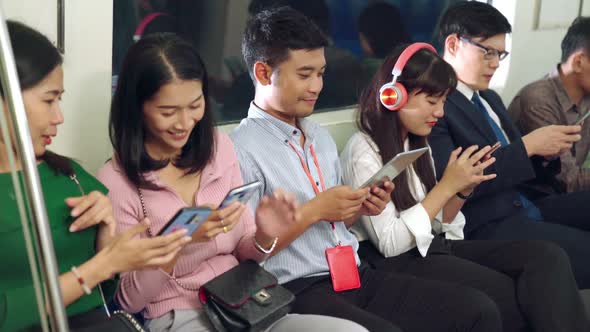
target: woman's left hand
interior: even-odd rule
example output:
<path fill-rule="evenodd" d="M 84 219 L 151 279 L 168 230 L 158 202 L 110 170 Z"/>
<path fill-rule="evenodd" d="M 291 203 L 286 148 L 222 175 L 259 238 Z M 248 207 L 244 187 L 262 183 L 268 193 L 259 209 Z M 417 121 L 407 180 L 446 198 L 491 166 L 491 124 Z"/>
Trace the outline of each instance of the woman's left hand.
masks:
<path fill-rule="evenodd" d="M 288 231 L 288 229 L 300 219 L 297 207 L 295 196 L 291 193 L 287 193 L 281 190 L 276 190 L 271 197 L 266 196 L 262 198 L 256 210 L 255 219 L 257 227 L 257 231 L 255 237 L 257 242 L 264 247 L 268 245 L 272 244 L 273 240 Z"/>
<path fill-rule="evenodd" d="M 65 202 L 72 209 L 70 215 L 75 219 L 69 229 L 72 232 L 80 231 L 99 224 L 107 229 L 108 233 L 111 237 L 115 235 L 116 227 L 116 221 L 114 217 L 111 203 L 107 196 L 97 191 L 95 191 L 83 196 L 66 198 Z"/>

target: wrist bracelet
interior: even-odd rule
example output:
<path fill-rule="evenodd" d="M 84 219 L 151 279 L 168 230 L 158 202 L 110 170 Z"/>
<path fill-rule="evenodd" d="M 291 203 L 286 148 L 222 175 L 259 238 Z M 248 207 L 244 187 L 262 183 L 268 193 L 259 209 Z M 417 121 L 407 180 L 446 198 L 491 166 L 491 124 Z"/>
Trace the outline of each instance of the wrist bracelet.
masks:
<path fill-rule="evenodd" d="M 270 254 L 275 248 L 278 241 L 278 237 L 275 237 L 270 248 L 268 250 L 263 248 L 257 241 L 255 237 L 254 236 L 253 241 L 256 248 L 256 249 L 265 254 Z"/>
<path fill-rule="evenodd" d="M 473 190 L 469 195 L 466 196 L 461 193 L 462 192 L 458 192 L 457 191 L 456 196 L 463 200 L 466 200 L 472 197 L 474 192 Z"/>
<path fill-rule="evenodd" d="M 91 294 L 91 290 L 85 282 L 79 271 L 76 266 L 72 266 L 71 271 L 77 279 L 77 280 L 85 294 L 89 295 Z"/>

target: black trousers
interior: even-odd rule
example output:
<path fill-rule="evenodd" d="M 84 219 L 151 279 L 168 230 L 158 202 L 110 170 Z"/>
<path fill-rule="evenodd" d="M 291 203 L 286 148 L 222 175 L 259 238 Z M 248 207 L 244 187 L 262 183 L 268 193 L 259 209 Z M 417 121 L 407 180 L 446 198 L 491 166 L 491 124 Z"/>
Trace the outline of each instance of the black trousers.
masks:
<path fill-rule="evenodd" d="M 575 278 L 580 289 L 590 289 L 590 232 L 579 229 L 554 222 L 545 221 L 541 222 L 533 221 L 520 213 L 515 216 L 499 221 L 489 223 L 466 235 L 466 238 L 472 240 L 543 240 L 553 242 L 565 250 L 569 257 Z M 545 213 L 544 209 L 540 210 Z"/>
<path fill-rule="evenodd" d="M 535 200 L 534 203 L 540 210 L 544 221 L 568 226 L 586 231 L 590 231 L 590 206 L 586 204 L 590 204 L 590 191 L 580 191 L 571 193 L 551 195 Z"/>
<path fill-rule="evenodd" d="M 495 303 L 484 293 L 476 289 L 449 282 L 433 280 L 375 269 L 363 265 L 360 269 L 362 287 L 360 289 L 337 293 L 333 291 L 330 277 L 317 277 L 297 279 L 283 285 L 296 294 L 296 298 L 292 312 L 304 314 L 317 314 L 344 318 L 357 322 L 371 331 L 404 331 L 408 332 L 441 331 L 502 331 L 501 315 Z"/>
<path fill-rule="evenodd" d="M 422 258 L 415 249 L 399 256 L 384 259 L 367 240 L 362 245 L 361 255 L 369 258 L 378 270 L 382 270 L 409 274 L 417 277 L 454 283 L 476 289 L 484 293 L 494 302 L 502 316 L 503 331 L 590 331 L 590 325 L 566 253 L 556 245 L 541 241 L 451 241 L 435 238 L 427 256 Z"/>

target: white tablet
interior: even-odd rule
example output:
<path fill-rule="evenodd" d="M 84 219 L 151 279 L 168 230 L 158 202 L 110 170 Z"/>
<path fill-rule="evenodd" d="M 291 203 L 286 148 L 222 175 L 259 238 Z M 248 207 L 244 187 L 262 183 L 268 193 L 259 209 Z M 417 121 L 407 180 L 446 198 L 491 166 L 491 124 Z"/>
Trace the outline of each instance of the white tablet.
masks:
<path fill-rule="evenodd" d="M 427 147 L 422 148 L 405 152 L 399 153 L 388 162 L 376 173 L 362 185 L 358 188 L 361 188 L 375 185 L 380 186 L 387 180 L 391 181 L 407 168 L 411 164 L 418 158 L 430 149 Z"/>

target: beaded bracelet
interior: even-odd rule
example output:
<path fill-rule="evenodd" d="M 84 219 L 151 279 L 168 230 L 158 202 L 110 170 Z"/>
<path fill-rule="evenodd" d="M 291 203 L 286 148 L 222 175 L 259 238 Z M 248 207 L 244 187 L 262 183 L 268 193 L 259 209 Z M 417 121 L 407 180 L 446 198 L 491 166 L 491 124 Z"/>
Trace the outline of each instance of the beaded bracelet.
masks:
<path fill-rule="evenodd" d="M 77 279 L 77 280 L 85 294 L 89 295 L 91 294 L 91 290 L 85 282 L 79 271 L 76 266 L 72 266 L 71 271 L 75 276 Z"/>
<path fill-rule="evenodd" d="M 254 236 L 253 240 L 255 247 L 261 252 L 265 254 L 270 254 L 275 248 L 278 241 L 278 237 L 275 237 L 271 246 L 268 250 L 263 248 L 256 240 L 256 239 Z"/>

